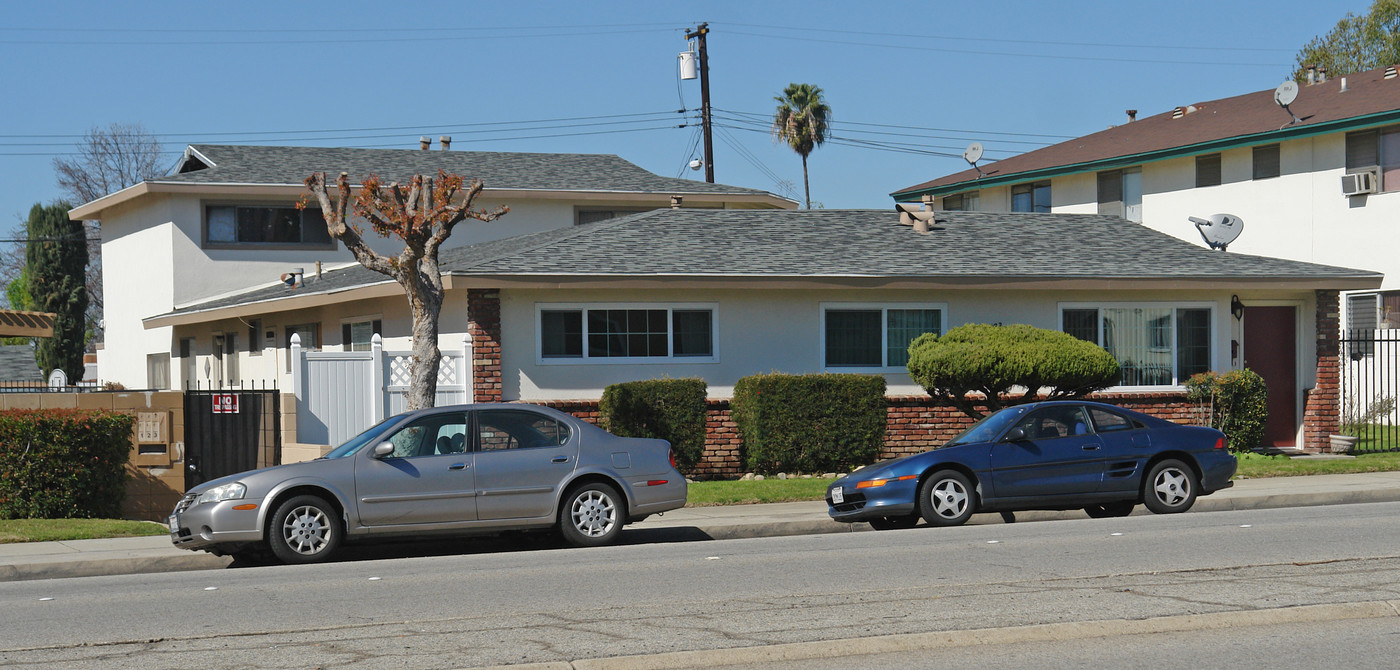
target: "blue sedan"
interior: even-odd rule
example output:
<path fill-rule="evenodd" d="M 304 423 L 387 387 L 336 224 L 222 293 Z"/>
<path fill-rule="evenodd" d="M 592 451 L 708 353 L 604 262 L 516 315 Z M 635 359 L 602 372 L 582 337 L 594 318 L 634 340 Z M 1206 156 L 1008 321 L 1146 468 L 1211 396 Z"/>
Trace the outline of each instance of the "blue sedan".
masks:
<path fill-rule="evenodd" d="M 921 519 L 936 527 L 964 524 L 974 512 L 1010 512 L 1035 509 L 1050 510 L 1084 509 L 1092 518 L 1127 516 L 1139 502 L 1159 515 L 1190 510 L 1196 498 L 1229 487 L 1238 462 L 1226 447 L 1225 434 L 1211 428 L 1180 425 L 1107 404 L 1078 401 L 1054 401 L 1015 406 L 990 414 L 941 447 L 926 452 L 873 464 L 837 480 L 828 488 L 826 498 L 832 519 L 843 522 L 868 522 L 877 529 L 910 528 Z"/>

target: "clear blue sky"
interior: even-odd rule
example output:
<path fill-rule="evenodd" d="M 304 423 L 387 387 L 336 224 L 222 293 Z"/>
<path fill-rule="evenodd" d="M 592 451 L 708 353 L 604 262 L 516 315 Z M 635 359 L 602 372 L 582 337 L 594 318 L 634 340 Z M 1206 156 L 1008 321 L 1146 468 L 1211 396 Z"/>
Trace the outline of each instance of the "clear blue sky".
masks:
<path fill-rule="evenodd" d="M 451 134 L 454 149 L 614 153 L 661 175 L 704 179 L 683 166 L 694 156 L 698 121 L 674 110 L 699 108 L 699 81 L 678 82 L 676 68 L 685 28 L 709 21 L 712 97 L 720 127 L 715 140 L 717 182 L 781 192 L 801 200 L 801 160 L 763 131 L 777 95 L 789 81 L 821 86 L 834 113 L 833 140 L 810 158 L 812 198 L 828 208 L 889 207 L 889 192 L 966 167 L 959 154 L 973 140 L 984 143 L 990 160 L 1122 123 L 1130 107 L 1145 117 L 1180 105 L 1274 87 L 1289 75 L 1299 46 L 1331 28 L 1347 11 L 1363 13 L 1370 1 L 1130 2 L 661 2 L 158 2 L 128 3 L 47 1 L 5 3 L 0 32 L 0 86 L 5 98 L 0 128 L 0 231 L 14 226 L 35 202 L 58 198 L 50 163 L 90 127 L 118 121 L 140 123 L 166 143 L 171 166 L 188 142 L 416 148 L 419 135 Z M 901 146 L 914 152 L 872 149 L 867 142 Z"/>

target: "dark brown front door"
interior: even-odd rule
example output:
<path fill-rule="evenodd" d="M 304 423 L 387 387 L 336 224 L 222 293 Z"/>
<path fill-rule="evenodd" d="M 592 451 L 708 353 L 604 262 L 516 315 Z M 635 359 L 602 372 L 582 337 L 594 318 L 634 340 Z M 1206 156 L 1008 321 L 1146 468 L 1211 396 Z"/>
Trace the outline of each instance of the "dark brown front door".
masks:
<path fill-rule="evenodd" d="M 1296 308 L 1291 306 L 1256 306 L 1245 308 L 1243 348 L 1244 366 L 1260 375 L 1264 379 L 1268 392 L 1268 418 L 1262 446 L 1291 447 L 1296 445 L 1297 417 L 1296 411 L 1298 392 L 1296 369 L 1297 350 L 1296 331 Z"/>

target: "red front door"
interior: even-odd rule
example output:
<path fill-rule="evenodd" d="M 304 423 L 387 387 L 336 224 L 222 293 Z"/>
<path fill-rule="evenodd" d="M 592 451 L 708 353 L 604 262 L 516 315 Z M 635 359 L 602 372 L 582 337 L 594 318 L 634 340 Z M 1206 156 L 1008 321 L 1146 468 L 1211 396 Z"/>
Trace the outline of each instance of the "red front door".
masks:
<path fill-rule="evenodd" d="M 1243 344 L 1244 366 L 1260 375 L 1264 379 L 1268 392 L 1268 419 L 1261 447 L 1291 447 L 1296 445 L 1298 388 L 1297 373 L 1296 308 L 1291 306 L 1255 306 L 1245 308 L 1243 324 Z"/>

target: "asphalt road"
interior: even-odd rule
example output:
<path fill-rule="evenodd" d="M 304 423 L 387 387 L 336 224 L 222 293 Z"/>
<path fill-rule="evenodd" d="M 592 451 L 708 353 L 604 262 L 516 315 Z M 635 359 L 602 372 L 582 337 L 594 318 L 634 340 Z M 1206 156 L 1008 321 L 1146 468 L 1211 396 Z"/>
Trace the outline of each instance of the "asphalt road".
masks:
<path fill-rule="evenodd" d="M 433 668 L 552 661 L 848 639 L 847 653 L 860 654 L 860 637 L 1258 610 L 1308 605 L 1400 600 L 1400 503 L 1374 504 L 976 526 L 958 528 L 442 556 L 301 566 L 0 583 L 0 664 L 20 667 L 243 668 Z"/>

